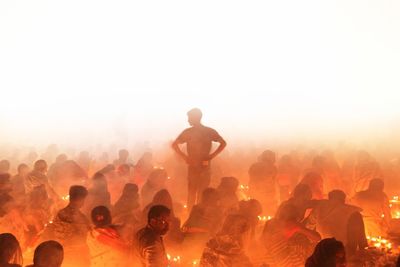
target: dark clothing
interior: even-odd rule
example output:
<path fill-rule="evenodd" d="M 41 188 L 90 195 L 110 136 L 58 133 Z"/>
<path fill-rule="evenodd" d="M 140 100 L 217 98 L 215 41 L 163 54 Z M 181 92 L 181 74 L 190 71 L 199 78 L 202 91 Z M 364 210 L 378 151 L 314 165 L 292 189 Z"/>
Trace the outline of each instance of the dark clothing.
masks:
<path fill-rule="evenodd" d="M 188 156 L 191 161 L 193 166 L 203 166 L 204 162 L 209 160 L 209 156 L 212 146 L 212 142 L 220 142 L 223 140 L 216 130 L 211 128 L 202 125 L 193 127 L 186 129 L 180 134 L 176 140 L 180 144 L 187 143 L 187 152 Z"/>
<path fill-rule="evenodd" d="M 194 204 L 199 203 L 200 196 L 203 190 L 209 186 L 210 182 L 210 161 L 209 157 L 212 146 L 212 142 L 222 142 L 223 138 L 219 135 L 217 131 L 211 128 L 201 125 L 186 129 L 180 134 L 176 140 L 177 143 L 181 144 L 186 143 L 187 147 L 187 153 L 189 161 L 188 172 L 188 198 L 187 205 L 190 211 Z"/>
<path fill-rule="evenodd" d="M 168 261 L 163 241 L 162 236 L 155 232 L 154 229 L 149 226 L 146 226 L 137 232 L 134 239 L 134 259 L 144 267 L 168 267 Z"/>

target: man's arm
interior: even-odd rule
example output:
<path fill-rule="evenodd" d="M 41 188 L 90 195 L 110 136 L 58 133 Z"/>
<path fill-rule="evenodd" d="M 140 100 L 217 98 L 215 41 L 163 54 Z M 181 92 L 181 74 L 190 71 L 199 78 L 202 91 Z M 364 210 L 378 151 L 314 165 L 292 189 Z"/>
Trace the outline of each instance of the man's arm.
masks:
<path fill-rule="evenodd" d="M 177 154 L 187 162 L 188 160 L 188 156 L 180 149 L 179 145 L 180 143 L 178 139 L 177 139 L 173 142 L 172 147 Z"/>
<path fill-rule="evenodd" d="M 217 149 L 212 153 L 209 156 L 210 159 L 213 159 L 214 158 L 224 150 L 227 144 L 226 144 L 225 140 L 222 139 L 219 143 L 219 145 Z"/>

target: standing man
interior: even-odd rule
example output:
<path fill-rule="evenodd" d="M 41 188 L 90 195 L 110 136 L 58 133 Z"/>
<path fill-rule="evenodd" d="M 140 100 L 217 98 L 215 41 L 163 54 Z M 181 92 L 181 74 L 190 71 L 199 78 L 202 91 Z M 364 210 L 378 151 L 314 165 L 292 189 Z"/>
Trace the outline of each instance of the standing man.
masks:
<path fill-rule="evenodd" d="M 177 138 L 172 145 L 172 148 L 185 160 L 188 165 L 188 199 L 187 204 L 189 211 L 193 206 L 194 204 L 198 203 L 203 190 L 209 186 L 211 177 L 210 172 L 210 161 L 226 148 L 226 141 L 220 136 L 216 130 L 205 126 L 201 124 L 202 113 L 200 109 L 194 108 L 187 113 L 189 123 L 192 127 L 185 129 Z M 220 144 L 215 151 L 211 153 L 212 142 L 216 142 Z M 179 147 L 178 145 L 186 143 L 187 153 L 184 153 Z"/>

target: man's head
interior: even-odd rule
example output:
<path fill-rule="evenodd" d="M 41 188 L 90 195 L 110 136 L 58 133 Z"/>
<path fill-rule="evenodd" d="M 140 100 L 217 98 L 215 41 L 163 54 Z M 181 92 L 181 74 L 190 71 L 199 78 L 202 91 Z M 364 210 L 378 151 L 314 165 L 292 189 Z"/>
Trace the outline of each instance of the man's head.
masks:
<path fill-rule="evenodd" d="M 35 249 L 33 262 L 35 267 L 60 267 L 62 264 L 64 256 L 63 246 L 59 243 L 57 241 L 49 240 L 51 241 L 46 241 L 42 243 Z"/>
<path fill-rule="evenodd" d="M 88 194 L 88 193 L 87 189 L 83 186 L 78 185 L 74 185 L 70 187 L 69 192 L 69 198 L 70 204 L 76 207 L 76 208 L 80 208 L 83 207 L 84 203 L 85 200 Z"/>
<path fill-rule="evenodd" d="M 330 192 L 329 191 L 328 198 L 329 200 L 334 202 L 337 203 L 341 204 L 345 204 L 346 196 L 346 194 L 341 190 L 334 190 Z"/>
<path fill-rule="evenodd" d="M 17 172 L 18 170 L 18 175 L 23 176 L 21 177 L 25 177 L 29 172 L 29 168 L 27 164 L 21 163 L 23 164 L 18 165 Z"/>
<path fill-rule="evenodd" d="M 162 205 L 156 205 L 152 207 L 151 207 L 148 213 L 148 225 L 155 230 L 158 234 L 163 235 L 164 235 L 168 232 L 169 228 L 170 220 L 170 216 L 171 212 L 170 209 Z"/>
<path fill-rule="evenodd" d="M 384 181 L 381 179 L 372 179 L 369 183 L 369 185 L 368 190 L 370 191 L 379 192 L 383 192 L 384 188 Z"/>
<path fill-rule="evenodd" d="M 192 126 L 200 125 L 202 117 L 202 112 L 201 110 L 197 108 L 194 108 L 190 110 L 187 112 L 188 119 L 188 123 Z"/>
<path fill-rule="evenodd" d="M 204 189 L 201 196 L 201 204 L 207 206 L 211 206 L 218 205 L 220 200 L 220 197 L 218 191 L 215 189 L 210 187 L 205 189 Z"/>
<path fill-rule="evenodd" d="M 44 160 L 37 160 L 34 164 L 34 170 L 42 173 L 46 173 L 47 171 L 48 166 L 46 161 Z"/>
<path fill-rule="evenodd" d="M 126 161 L 128 159 L 129 155 L 129 154 L 128 150 L 124 149 L 120 149 L 122 150 L 119 150 L 119 159 L 123 160 L 121 161 Z"/>

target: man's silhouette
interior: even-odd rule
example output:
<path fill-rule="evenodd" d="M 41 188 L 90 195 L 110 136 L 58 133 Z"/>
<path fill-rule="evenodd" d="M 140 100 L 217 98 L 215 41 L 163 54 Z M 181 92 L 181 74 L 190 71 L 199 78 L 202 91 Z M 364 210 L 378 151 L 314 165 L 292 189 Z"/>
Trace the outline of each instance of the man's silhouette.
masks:
<path fill-rule="evenodd" d="M 188 165 L 188 200 L 187 205 L 190 210 L 194 204 L 198 203 L 201 195 L 202 191 L 208 187 L 210 183 L 210 161 L 220 153 L 226 146 L 225 140 L 219 135 L 217 131 L 201 124 L 202 113 L 200 109 L 194 108 L 187 113 L 189 123 L 192 127 L 185 129 L 177 138 L 172 145 L 173 149 L 185 160 Z M 212 142 L 216 142 L 220 144 L 215 151 L 211 153 Z M 179 147 L 178 145 L 186 143 L 187 153 L 184 153 Z"/>

